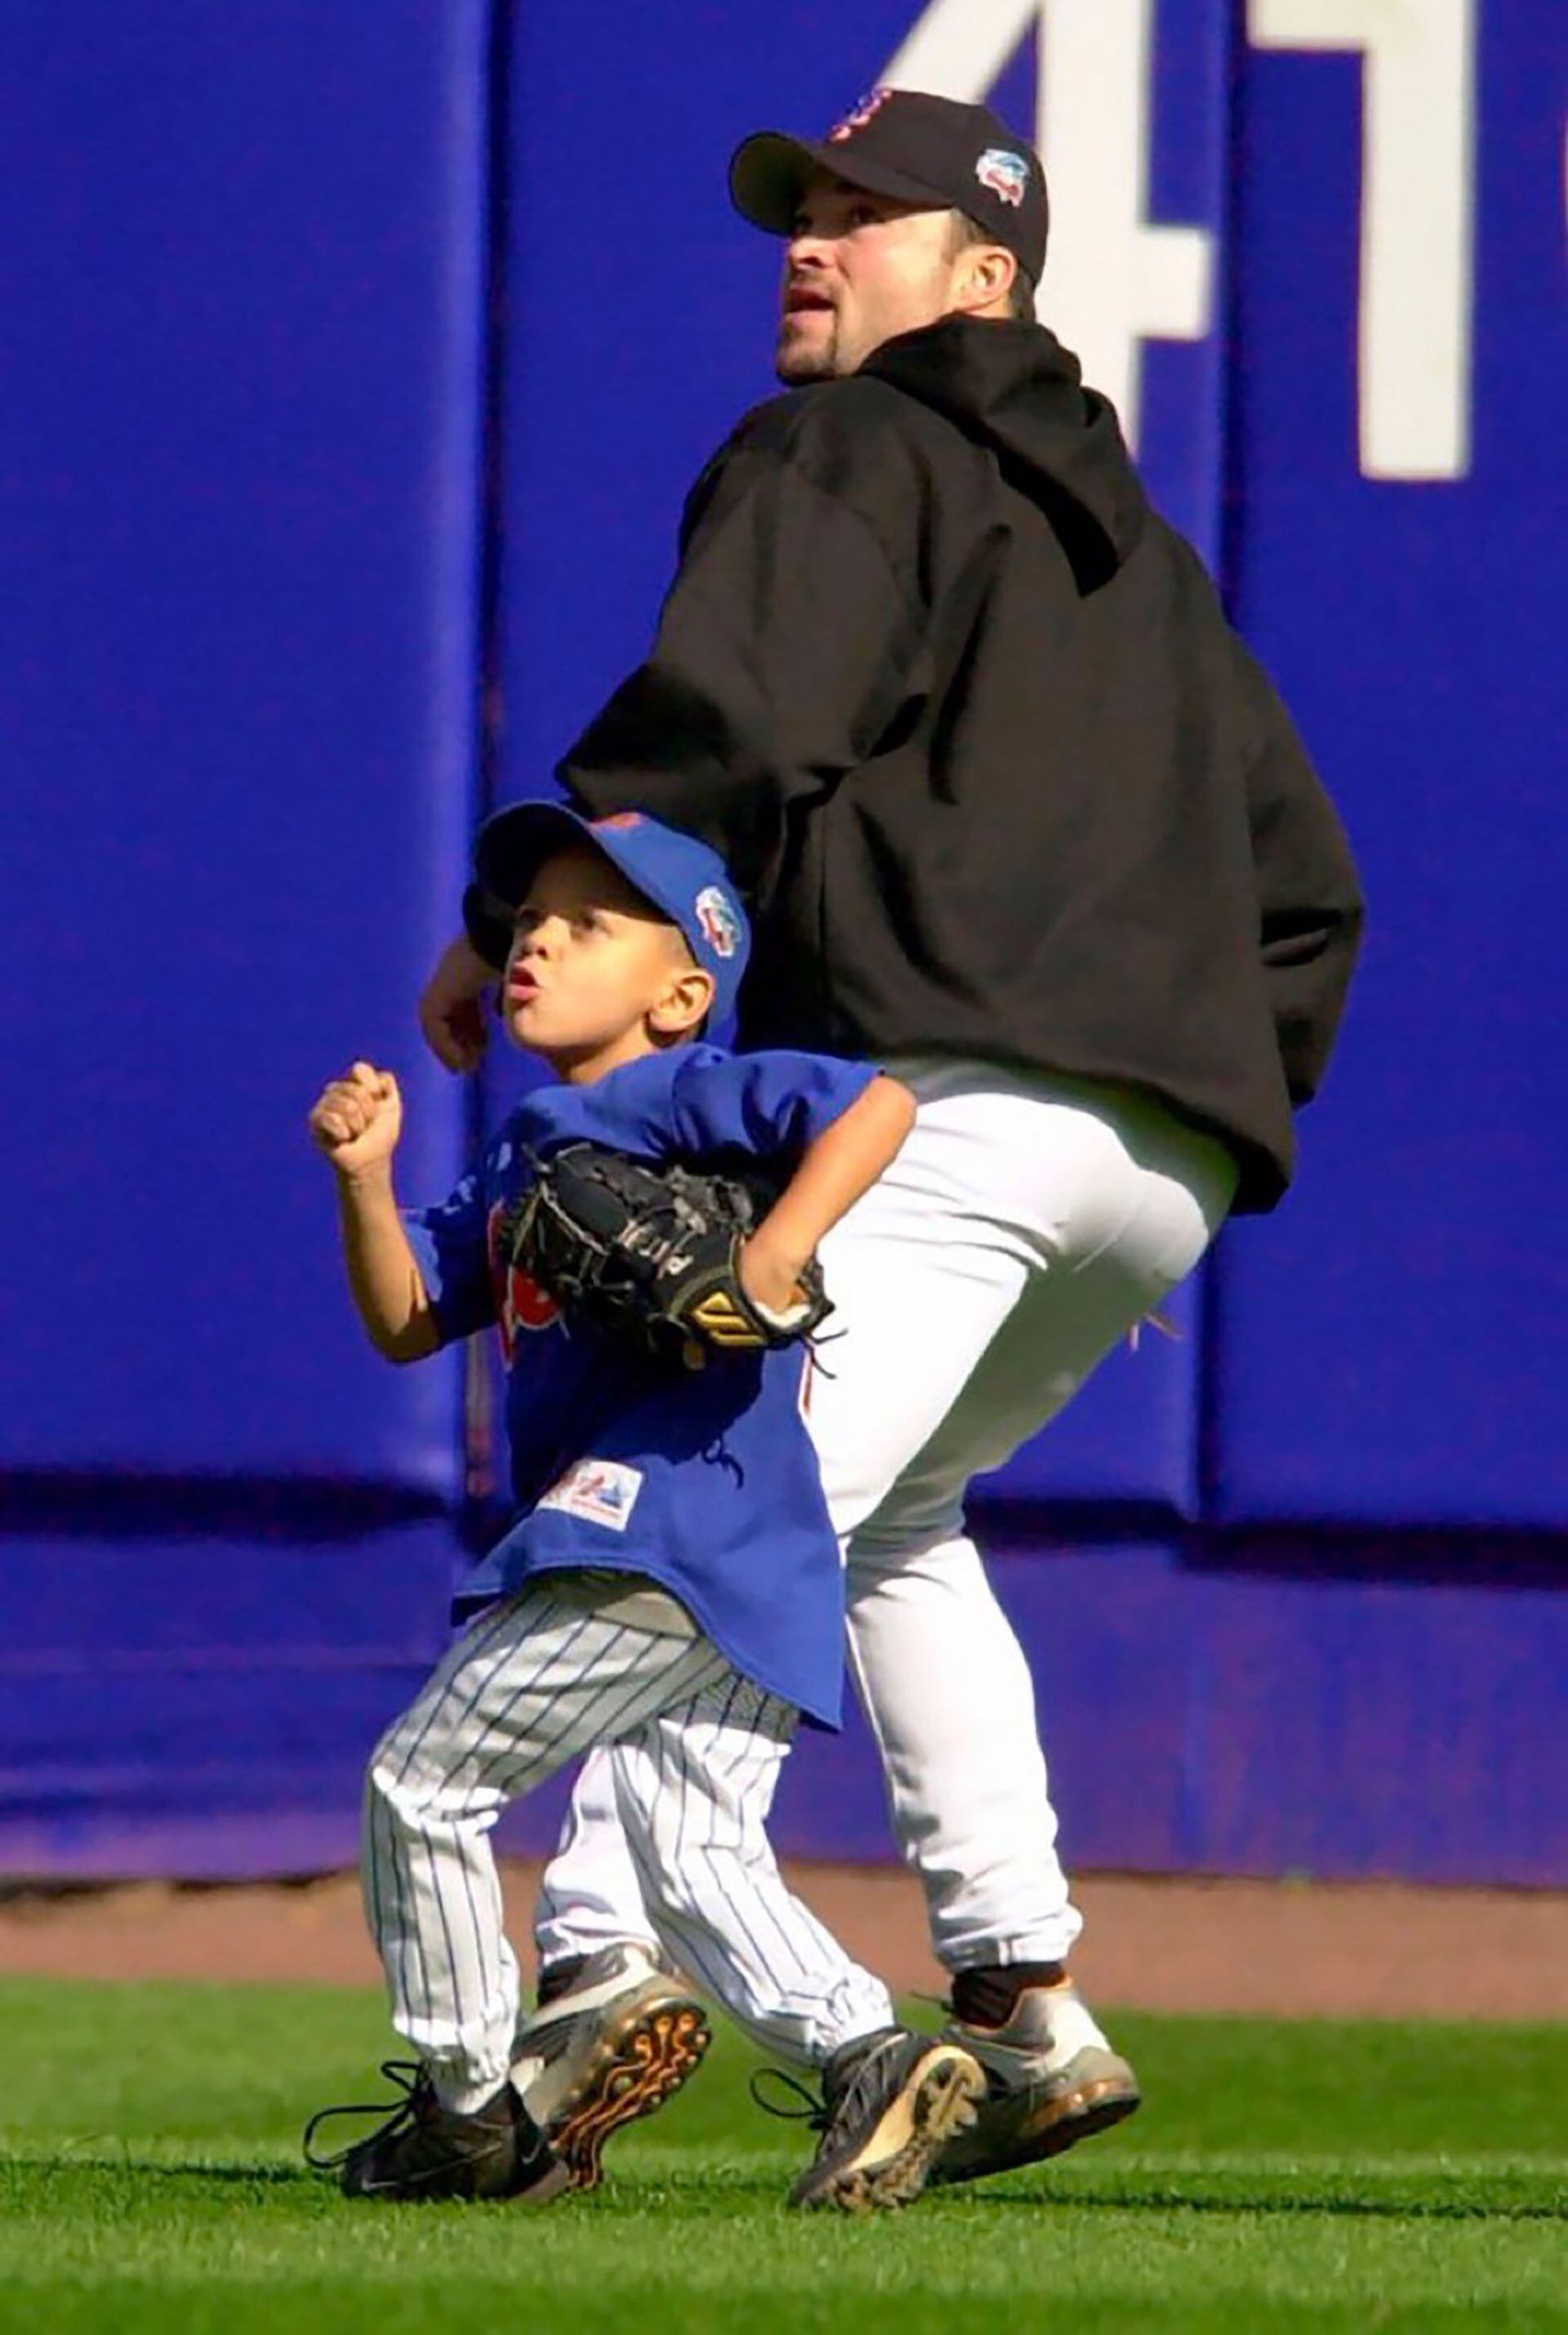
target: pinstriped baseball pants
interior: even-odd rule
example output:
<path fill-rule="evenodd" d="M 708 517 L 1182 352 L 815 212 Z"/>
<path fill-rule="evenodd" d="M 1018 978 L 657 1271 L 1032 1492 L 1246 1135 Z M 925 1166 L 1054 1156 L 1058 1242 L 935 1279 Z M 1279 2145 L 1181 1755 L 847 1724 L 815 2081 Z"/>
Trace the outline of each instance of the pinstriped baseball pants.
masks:
<path fill-rule="evenodd" d="M 794 1709 L 742 1678 L 669 1600 L 671 1631 L 639 1627 L 596 1609 L 608 1600 L 581 1575 L 553 1574 L 484 1612 L 453 1644 L 410 1709 L 388 1730 L 371 1759 L 364 1799 L 362 1874 L 367 1918 L 384 1966 L 393 2024 L 430 2069 L 442 2101 L 458 2111 L 478 2107 L 506 2079 L 519 2010 L 518 1969 L 504 1933 L 498 1878 L 489 1836 L 504 1807 L 589 1747 L 605 1745 L 618 1816 L 653 1930 L 670 1954 L 765 2047 L 808 2065 L 823 2060 L 841 2039 L 892 2021 L 886 1988 L 855 1963 L 781 1880 L 763 1826 L 797 1719 Z"/>

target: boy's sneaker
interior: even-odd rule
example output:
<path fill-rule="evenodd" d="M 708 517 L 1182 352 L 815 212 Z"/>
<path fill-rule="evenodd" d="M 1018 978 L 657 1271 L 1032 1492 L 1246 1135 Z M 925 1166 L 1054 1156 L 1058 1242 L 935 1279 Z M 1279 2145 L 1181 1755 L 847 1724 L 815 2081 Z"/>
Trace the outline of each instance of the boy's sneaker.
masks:
<path fill-rule="evenodd" d="M 327 2108 L 312 2118 L 304 2135 L 304 2153 L 314 2168 L 336 2171 L 344 2195 L 406 2202 L 444 2199 L 519 2198 L 545 2204 L 570 2185 L 567 2170 L 549 2147 L 509 2083 L 475 2112 L 463 2114 L 442 2107 L 427 2070 L 418 2063 L 388 2061 L 381 2070 L 404 2095 L 386 2116 L 387 2103 Z M 334 2116 L 385 2114 L 383 2124 L 364 2139 L 332 2155 L 316 2154 L 312 2146 L 318 2128 Z"/>
<path fill-rule="evenodd" d="M 557 1965 L 547 1981 L 547 1998 L 518 2031 L 510 2074 L 530 2117 L 566 2166 L 573 2187 L 592 2189 L 601 2179 L 601 2153 L 606 2141 L 623 2127 L 658 2109 L 678 2091 L 700 2064 L 712 2037 L 702 2005 L 647 1948 L 629 1943 L 605 1947 L 576 1965 Z"/>
<path fill-rule="evenodd" d="M 986 2085 L 983 2071 L 968 2049 L 950 2040 L 894 2028 L 841 2047 L 823 2069 L 823 2102 L 810 2115 L 821 2136 L 814 2160 L 790 2188 L 789 2203 L 797 2207 L 831 2206 L 852 2213 L 898 2207 L 919 2195 L 937 2152 L 973 2120 Z"/>
<path fill-rule="evenodd" d="M 1140 2104 L 1140 2090 L 1132 2067 L 1113 2049 L 1070 1981 L 1022 1991 L 1006 2024 L 988 2029 L 953 2020 L 943 2033 L 982 2064 L 988 2078 L 987 2094 L 974 2120 L 944 2147 L 930 2172 L 934 2185 L 977 2179 L 1055 2156 L 1131 2115 Z"/>

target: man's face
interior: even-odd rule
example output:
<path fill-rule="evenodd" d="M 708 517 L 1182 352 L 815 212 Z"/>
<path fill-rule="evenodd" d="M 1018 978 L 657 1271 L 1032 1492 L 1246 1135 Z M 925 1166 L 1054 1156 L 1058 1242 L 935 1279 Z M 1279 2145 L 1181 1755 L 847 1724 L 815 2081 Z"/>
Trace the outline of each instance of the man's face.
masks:
<path fill-rule="evenodd" d="M 790 386 L 851 374 L 885 340 L 936 321 L 953 307 L 956 269 L 951 244 L 949 210 L 920 209 L 857 189 L 821 171 L 808 182 L 786 253 L 776 368 L 779 378 Z"/>

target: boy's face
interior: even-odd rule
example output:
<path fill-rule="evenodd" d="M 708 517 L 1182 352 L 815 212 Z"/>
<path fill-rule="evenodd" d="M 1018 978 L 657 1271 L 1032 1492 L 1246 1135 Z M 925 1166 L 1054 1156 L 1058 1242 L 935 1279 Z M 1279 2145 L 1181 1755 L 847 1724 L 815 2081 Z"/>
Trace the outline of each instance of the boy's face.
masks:
<path fill-rule="evenodd" d="M 550 1061 L 563 1075 L 591 1074 L 695 1033 L 712 999 L 711 978 L 693 965 L 682 935 L 598 852 L 587 844 L 562 850 L 540 865 L 520 908 L 502 983 L 500 1010 L 508 1032 L 517 1044 Z"/>

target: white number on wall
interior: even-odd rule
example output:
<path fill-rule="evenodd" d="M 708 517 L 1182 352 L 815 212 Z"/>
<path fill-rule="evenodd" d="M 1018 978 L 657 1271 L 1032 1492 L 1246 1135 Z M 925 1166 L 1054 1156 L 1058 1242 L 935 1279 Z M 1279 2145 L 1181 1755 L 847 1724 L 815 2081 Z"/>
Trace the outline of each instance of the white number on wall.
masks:
<path fill-rule="evenodd" d="M 1476 0 L 1249 0 L 1248 33 L 1259 46 L 1293 50 L 1353 50 L 1363 55 L 1363 179 L 1361 213 L 1359 363 L 1360 459 L 1365 474 L 1382 479 L 1447 479 L 1464 474 L 1469 457 L 1474 194 Z"/>
<path fill-rule="evenodd" d="M 1392 480 L 1458 478 L 1468 468 L 1473 324 L 1476 0 L 1248 0 L 1247 30 L 1255 44 L 1274 50 L 1353 52 L 1363 58 L 1364 114 L 1359 349 L 1360 459 L 1366 475 Z M 1213 326 L 1213 237 L 1201 227 L 1161 225 L 1146 218 L 1154 0 L 932 0 L 882 76 L 886 82 L 982 102 L 1026 36 L 1038 25 L 1040 72 L 1036 134 L 1050 178 L 1053 223 L 1042 311 L 1084 358 L 1087 374 L 1116 402 L 1130 442 L 1137 444 L 1143 339 L 1203 339 Z"/>

